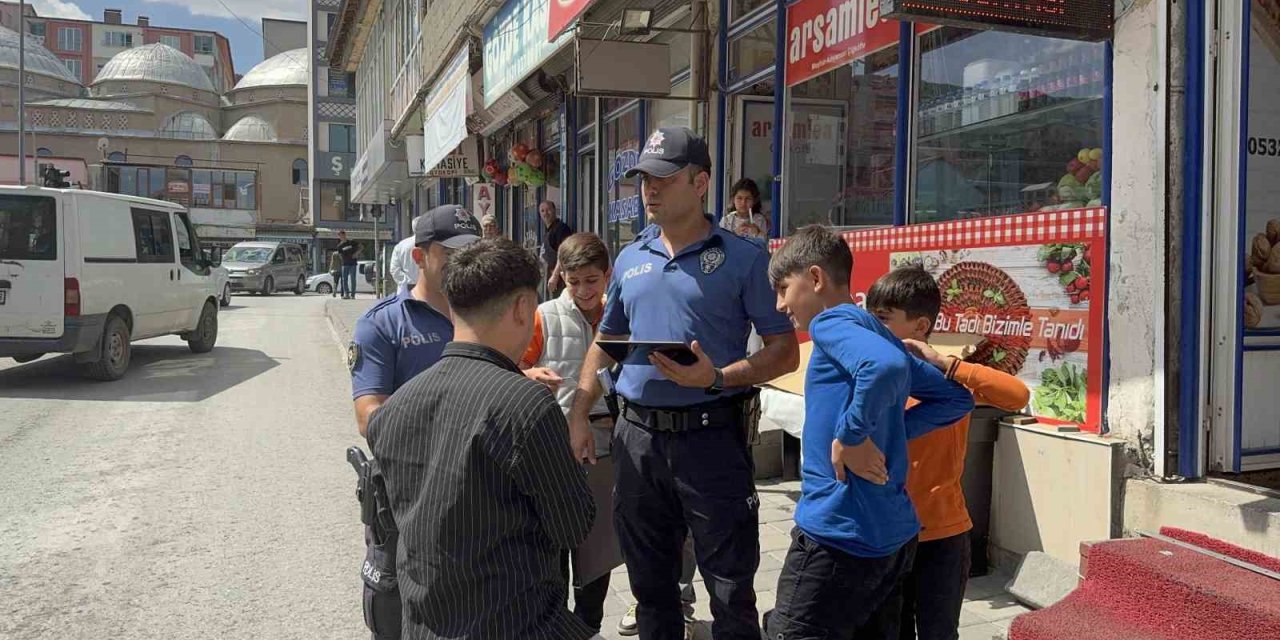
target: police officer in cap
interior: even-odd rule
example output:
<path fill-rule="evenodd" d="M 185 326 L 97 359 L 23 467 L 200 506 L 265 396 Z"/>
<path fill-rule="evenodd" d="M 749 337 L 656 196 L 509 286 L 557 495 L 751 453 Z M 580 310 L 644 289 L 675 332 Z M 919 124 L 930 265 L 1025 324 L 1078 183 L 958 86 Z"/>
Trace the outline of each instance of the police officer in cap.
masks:
<path fill-rule="evenodd" d="M 687 344 L 697 360 L 687 366 L 661 354 L 635 352 L 624 361 L 616 384 L 621 410 L 614 436 L 615 484 L 615 524 L 637 605 L 640 637 L 646 640 L 673 640 L 685 637 L 679 590 L 681 548 L 687 527 L 692 531 L 697 562 L 710 595 L 715 639 L 759 640 L 760 630 L 753 581 L 759 562 L 758 505 L 747 433 L 756 399 L 752 387 L 798 367 L 798 343 L 790 319 L 775 309 L 775 294 L 767 278 L 768 253 L 761 247 L 720 228 L 705 213 L 703 201 L 709 187 L 711 162 L 706 142 L 687 128 L 660 128 L 651 135 L 629 177 L 639 174 L 646 211 L 658 228 L 623 249 L 616 260 L 599 331 L 599 340 L 671 341 Z M 580 460 L 595 460 L 588 417 L 591 406 L 603 391 L 595 372 L 613 362 L 597 344 L 589 352 L 570 417 L 571 445 Z M 747 358 L 747 338 L 753 325 L 763 338 L 765 348 Z"/>
<path fill-rule="evenodd" d="M 446 344 L 453 339 L 453 329 L 448 302 L 442 290 L 444 264 L 453 252 L 480 239 L 481 227 L 468 210 L 456 205 L 442 205 L 415 219 L 412 258 L 418 269 L 416 284 L 378 302 L 356 323 L 353 338 L 348 348 L 348 362 L 352 377 L 352 391 L 359 434 L 366 436 L 370 418 L 397 389 L 439 360 Z M 365 618 L 375 640 L 399 640 L 402 609 L 400 595 L 395 576 L 396 535 L 366 527 L 367 554 L 363 573 Z"/>

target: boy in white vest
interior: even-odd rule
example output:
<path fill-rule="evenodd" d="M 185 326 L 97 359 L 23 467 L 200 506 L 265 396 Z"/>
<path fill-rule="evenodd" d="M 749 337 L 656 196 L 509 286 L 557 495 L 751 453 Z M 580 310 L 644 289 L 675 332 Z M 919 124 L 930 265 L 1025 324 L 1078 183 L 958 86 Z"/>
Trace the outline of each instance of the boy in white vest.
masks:
<path fill-rule="evenodd" d="M 551 388 L 566 415 L 572 406 L 581 369 L 602 315 L 604 296 L 609 280 L 611 262 L 608 248 L 597 235 L 579 232 L 565 239 L 557 251 L 557 268 L 566 287 L 559 296 L 540 305 L 535 316 L 534 334 L 520 364 L 526 376 Z M 611 571 L 622 564 L 621 552 L 613 528 L 612 509 L 613 470 L 608 455 L 612 430 L 612 420 L 603 398 L 591 412 L 592 425 L 595 429 L 597 456 L 603 456 L 596 465 L 588 465 L 586 469 L 597 509 L 596 521 L 586 540 L 572 554 L 575 614 L 594 631 L 600 631 Z"/>

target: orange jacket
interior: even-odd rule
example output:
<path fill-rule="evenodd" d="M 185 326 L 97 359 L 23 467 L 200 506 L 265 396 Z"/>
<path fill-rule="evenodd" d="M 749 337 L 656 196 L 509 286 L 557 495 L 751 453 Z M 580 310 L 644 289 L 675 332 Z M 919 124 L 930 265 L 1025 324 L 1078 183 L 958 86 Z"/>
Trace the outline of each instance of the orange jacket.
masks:
<path fill-rule="evenodd" d="M 924 542 L 951 537 L 969 531 L 972 527 L 961 484 L 967 445 L 970 417 L 966 417 L 952 425 L 931 432 L 908 442 L 909 464 L 907 490 L 914 504 L 922 527 L 918 540 Z M 978 404 L 988 404 L 1007 411 L 1019 411 L 1028 404 L 1030 393 L 1025 384 L 1013 376 L 984 366 L 961 361 L 956 364 L 950 377 L 970 390 Z M 917 401 L 911 399 L 909 406 Z"/>

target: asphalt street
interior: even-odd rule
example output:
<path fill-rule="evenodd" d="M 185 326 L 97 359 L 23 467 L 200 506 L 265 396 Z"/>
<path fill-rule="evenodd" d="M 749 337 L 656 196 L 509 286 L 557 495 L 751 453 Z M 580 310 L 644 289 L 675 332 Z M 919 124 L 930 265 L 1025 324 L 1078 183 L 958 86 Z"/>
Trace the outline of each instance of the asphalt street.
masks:
<path fill-rule="evenodd" d="M 278 294 L 269 298 L 234 296 L 232 306 L 221 310 L 219 344 L 210 354 L 194 355 L 176 336 L 135 343 L 132 366 L 125 379 L 107 384 L 82 378 L 69 358 L 49 356 L 24 366 L 0 360 L 0 638 L 325 639 L 366 637 L 359 601 L 359 568 L 364 555 L 352 471 L 345 461 L 345 448 L 361 442 L 352 419 L 349 385 L 340 349 L 324 313 L 325 297 Z"/>

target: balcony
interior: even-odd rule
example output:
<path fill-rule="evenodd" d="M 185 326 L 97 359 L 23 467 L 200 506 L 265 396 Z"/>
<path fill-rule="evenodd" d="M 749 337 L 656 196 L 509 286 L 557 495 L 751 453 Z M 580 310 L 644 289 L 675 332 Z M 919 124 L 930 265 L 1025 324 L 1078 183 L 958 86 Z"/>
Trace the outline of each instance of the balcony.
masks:
<path fill-rule="evenodd" d="M 422 86 L 424 76 L 421 59 L 420 38 L 414 38 L 414 44 L 392 85 L 384 116 L 394 122 L 393 131 L 399 130 L 403 124 L 403 120 L 411 116 L 413 108 L 417 106 L 418 93 Z"/>

